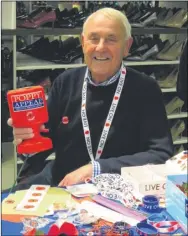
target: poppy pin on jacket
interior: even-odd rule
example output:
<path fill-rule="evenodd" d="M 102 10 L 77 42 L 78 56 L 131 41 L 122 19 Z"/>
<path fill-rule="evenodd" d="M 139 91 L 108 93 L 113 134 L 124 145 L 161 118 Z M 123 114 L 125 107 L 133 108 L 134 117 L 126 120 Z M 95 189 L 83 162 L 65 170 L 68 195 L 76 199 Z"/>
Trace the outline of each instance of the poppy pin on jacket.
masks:
<path fill-rule="evenodd" d="M 62 123 L 64 124 L 68 124 L 69 122 L 69 118 L 67 116 L 63 116 L 62 119 Z"/>

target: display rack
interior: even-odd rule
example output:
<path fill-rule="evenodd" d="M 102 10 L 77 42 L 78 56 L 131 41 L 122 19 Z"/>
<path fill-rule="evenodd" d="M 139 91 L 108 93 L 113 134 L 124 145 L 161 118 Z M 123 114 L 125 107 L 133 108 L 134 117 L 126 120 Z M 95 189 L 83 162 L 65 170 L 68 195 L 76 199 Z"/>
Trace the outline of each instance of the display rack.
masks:
<path fill-rule="evenodd" d="M 79 34 L 82 32 L 82 28 L 75 28 L 71 29 L 61 28 L 50 28 L 44 27 L 46 28 L 28 29 L 23 28 L 13 29 L 3 29 L 2 32 L 3 35 L 19 35 L 23 36 L 34 35 L 39 35 L 37 36 L 44 35 L 59 35 L 63 34 L 68 35 L 75 34 Z M 132 34 L 140 35 L 147 34 L 186 34 L 187 32 L 187 28 L 168 28 L 154 27 L 150 27 L 148 28 L 145 27 L 141 28 L 132 28 Z"/>
<path fill-rule="evenodd" d="M 85 66 L 86 65 L 81 63 L 79 64 L 58 64 L 51 62 L 35 58 L 31 56 L 18 52 L 16 52 L 16 59 L 17 63 L 16 66 L 16 70 L 29 70 L 48 69 L 56 69 L 65 68 L 65 69 L 69 68 L 73 68 Z M 164 65 L 174 65 L 179 64 L 179 61 L 178 60 L 172 61 L 162 61 L 156 60 L 138 61 L 126 61 L 125 59 L 125 65 L 130 66 L 134 66 L 153 65 L 161 65 L 161 63 Z"/>

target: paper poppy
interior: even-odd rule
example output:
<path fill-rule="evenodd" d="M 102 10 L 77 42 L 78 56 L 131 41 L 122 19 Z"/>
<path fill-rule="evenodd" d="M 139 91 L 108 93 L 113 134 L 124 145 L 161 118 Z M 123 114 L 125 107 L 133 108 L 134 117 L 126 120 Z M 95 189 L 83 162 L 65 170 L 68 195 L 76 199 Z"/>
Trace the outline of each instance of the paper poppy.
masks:
<path fill-rule="evenodd" d="M 61 226 L 60 228 L 56 225 L 55 224 L 51 226 L 51 227 L 47 235 L 50 236 L 58 236 L 62 234 L 74 236 L 77 236 L 78 235 L 78 231 L 74 225 L 70 223 L 66 222 L 64 222 Z"/>
<path fill-rule="evenodd" d="M 25 210 L 26 209 L 30 209 L 35 207 L 32 205 L 24 205 Z"/>
<path fill-rule="evenodd" d="M 34 227 L 32 230 L 25 233 L 24 236 L 36 236 L 40 235 L 47 236 L 56 236 L 65 235 L 70 236 L 68 235 L 74 236 L 78 236 L 78 231 L 74 225 L 70 223 L 66 222 L 64 222 L 61 226 L 60 228 L 56 225 L 55 224 L 50 227 L 50 229 L 47 234 L 45 234 L 41 231 L 37 231 Z"/>
<path fill-rule="evenodd" d="M 8 200 L 4 202 L 8 204 L 12 204 L 16 201 L 12 200 Z"/>
<path fill-rule="evenodd" d="M 37 188 L 35 189 L 40 191 L 41 190 L 45 190 L 47 188 L 43 187 L 37 186 L 39 187 L 35 187 Z"/>
<path fill-rule="evenodd" d="M 49 235 L 58 236 L 59 234 L 59 232 L 60 230 L 58 226 L 54 224 L 54 225 L 51 226 L 49 232 L 48 230 L 48 234 L 46 235 L 51 236 Z"/>
<path fill-rule="evenodd" d="M 32 196 L 41 196 L 43 194 L 39 193 L 33 193 Z"/>
<path fill-rule="evenodd" d="M 29 199 L 28 202 L 38 202 L 38 199 Z"/>

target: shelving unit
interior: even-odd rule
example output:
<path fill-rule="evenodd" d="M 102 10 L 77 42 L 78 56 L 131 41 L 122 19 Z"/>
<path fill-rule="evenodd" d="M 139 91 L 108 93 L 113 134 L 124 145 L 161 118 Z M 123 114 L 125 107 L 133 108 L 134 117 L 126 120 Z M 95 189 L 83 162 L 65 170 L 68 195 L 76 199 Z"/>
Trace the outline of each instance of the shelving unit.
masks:
<path fill-rule="evenodd" d="M 16 70 L 32 70 L 47 69 L 51 69 L 72 68 L 84 66 L 84 64 L 57 64 L 49 61 L 38 59 L 28 55 L 18 52 L 16 52 L 16 62 L 17 60 Z"/>
<path fill-rule="evenodd" d="M 16 52 L 16 62 L 17 62 L 16 66 L 16 70 L 30 70 L 45 69 L 49 69 L 72 68 L 85 66 L 85 64 L 58 64 L 48 61 L 35 58 L 29 55 L 24 54 L 19 52 Z M 133 66 L 152 65 L 161 65 L 161 61 L 156 60 L 138 61 L 126 61 L 127 60 L 124 61 L 127 66 Z M 179 64 L 179 61 L 177 60 L 173 61 L 162 61 L 163 65 L 172 65 Z"/>
<path fill-rule="evenodd" d="M 82 32 L 82 28 L 75 28 L 71 29 L 61 28 L 50 28 L 44 27 L 46 28 L 28 29 L 23 28 L 13 29 L 4 29 L 2 30 L 2 34 L 7 35 L 19 35 L 23 36 L 34 35 L 42 36 L 40 35 L 64 35 L 79 34 Z M 152 27 L 146 28 L 148 27 L 145 27 L 141 28 L 132 28 L 132 34 L 142 35 L 145 34 L 186 34 L 187 32 L 187 28 L 180 28 L 182 29 L 174 28 L 166 28 L 156 27 Z"/>
<path fill-rule="evenodd" d="M 176 87 L 174 88 L 163 88 L 160 90 L 164 93 L 176 92 Z"/>
<path fill-rule="evenodd" d="M 148 60 L 144 61 L 125 61 L 125 64 L 128 66 L 137 66 L 152 65 L 175 65 L 179 64 L 179 60 L 171 61 L 167 61 L 151 60 Z"/>
<path fill-rule="evenodd" d="M 167 116 L 169 120 L 172 119 L 184 118 L 188 118 L 188 112 L 180 112 L 182 113 L 172 114 Z"/>
<path fill-rule="evenodd" d="M 188 137 L 183 137 L 179 139 L 174 141 L 173 143 L 174 145 L 187 144 L 188 142 Z"/>
<path fill-rule="evenodd" d="M 14 90 L 17 86 L 16 81 L 17 71 L 26 70 L 54 69 L 71 68 L 84 66 L 86 65 L 81 63 L 69 64 L 58 64 L 51 62 L 31 57 L 31 56 L 17 52 L 16 51 L 16 36 L 26 36 L 30 35 L 35 36 L 52 35 L 56 36 L 65 35 L 76 35 L 81 34 L 82 28 L 67 29 L 63 28 L 45 28 L 29 29 L 20 28 L 16 29 L 2 29 L 2 35 L 6 35 L 13 36 L 13 62 L 14 66 L 13 75 L 14 80 L 13 81 L 13 86 Z M 182 29 L 174 28 L 146 27 L 144 28 L 132 28 L 132 35 L 157 34 L 169 34 L 171 35 L 175 34 L 182 35 L 187 34 L 187 28 L 180 28 Z M 145 61 L 124 61 L 127 66 L 150 66 L 154 65 L 158 66 L 163 65 L 178 65 L 180 60 L 170 61 L 149 60 Z M 180 112 L 182 113 L 172 114 L 168 116 L 169 120 L 175 119 L 188 118 L 188 112 Z M 174 141 L 173 144 L 176 145 L 184 144 L 188 143 L 188 137 L 183 137 Z M 161 88 L 162 93 L 176 93 L 176 88 Z M 17 159 L 16 150 L 15 151 L 15 155 L 14 159 L 15 163 L 15 178 L 17 174 L 17 165 L 23 162 Z M 54 159 L 56 155 L 51 154 L 48 159 Z"/>

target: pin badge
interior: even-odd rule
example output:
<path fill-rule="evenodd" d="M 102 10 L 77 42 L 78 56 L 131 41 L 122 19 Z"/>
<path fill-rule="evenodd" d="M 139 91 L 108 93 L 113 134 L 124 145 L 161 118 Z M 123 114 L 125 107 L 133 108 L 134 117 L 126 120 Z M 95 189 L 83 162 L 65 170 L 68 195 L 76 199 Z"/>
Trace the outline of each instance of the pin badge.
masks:
<path fill-rule="evenodd" d="M 69 122 L 69 118 L 67 116 L 63 116 L 65 117 L 62 117 L 62 123 L 64 124 L 68 124 Z"/>

